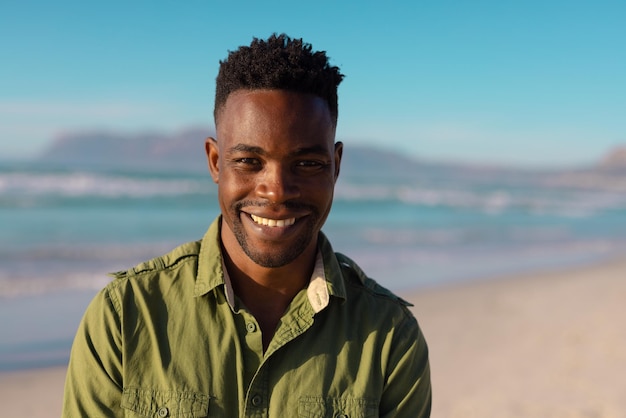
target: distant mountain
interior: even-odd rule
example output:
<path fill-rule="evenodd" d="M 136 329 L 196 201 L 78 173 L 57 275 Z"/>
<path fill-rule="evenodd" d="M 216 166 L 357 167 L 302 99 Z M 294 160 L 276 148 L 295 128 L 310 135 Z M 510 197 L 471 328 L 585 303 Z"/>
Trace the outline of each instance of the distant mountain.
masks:
<path fill-rule="evenodd" d="M 183 130 L 170 135 L 159 133 L 122 134 L 109 131 L 96 131 L 71 133 L 56 138 L 46 150 L 40 155 L 39 160 L 54 164 L 77 167 L 147 169 L 193 171 L 206 169 L 206 159 L 204 149 L 204 142 L 207 137 L 215 134 L 208 128 L 195 127 Z"/>
<path fill-rule="evenodd" d="M 592 166 L 569 170 L 562 170 L 544 179 L 546 184 L 550 186 L 563 187 L 577 189 L 590 189 L 601 190 L 619 193 L 626 193 L 626 144 L 610 150 L 601 160 Z"/>
<path fill-rule="evenodd" d="M 214 131 L 207 128 L 197 127 L 188 129 L 172 134 L 154 133 L 146 132 L 132 135 L 106 131 L 77 132 L 64 135 L 55 139 L 47 149 L 40 155 L 39 160 L 54 164 L 75 167 L 171 170 L 178 171 L 206 171 L 207 167 L 203 141 L 209 136 L 214 136 Z M 416 161 L 395 152 L 367 147 L 344 144 L 344 159 L 342 163 L 342 170 L 366 177 L 370 175 L 378 176 L 382 175 L 393 176 L 415 172 L 417 165 Z"/>
<path fill-rule="evenodd" d="M 626 146 L 616 148 L 597 164 L 587 167 L 553 170 L 536 170 L 505 167 L 424 161 L 397 152 L 369 146 L 356 145 L 344 140 L 344 150 L 341 169 L 341 177 L 365 183 L 383 180 L 391 181 L 400 180 L 413 183 L 425 180 L 445 183 L 460 179 L 477 183 L 492 184 L 500 183 L 515 184 L 540 184 L 550 187 L 587 188 L 626 192 Z M 206 137 L 215 135 L 210 128 L 197 127 L 183 130 L 169 135 L 161 133 L 144 133 L 131 135 L 105 131 L 82 132 L 65 135 L 56 139 L 39 157 L 42 162 L 73 168 L 142 170 L 192 172 L 206 172 L 207 168 L 204 146 Z"/>
<path fill-rule="evenodd" d="M 626 145 L 616 147 L 607 153 L 600 163 L 600 167 L 608 169 L 621 169 L 626 170 Z"/>

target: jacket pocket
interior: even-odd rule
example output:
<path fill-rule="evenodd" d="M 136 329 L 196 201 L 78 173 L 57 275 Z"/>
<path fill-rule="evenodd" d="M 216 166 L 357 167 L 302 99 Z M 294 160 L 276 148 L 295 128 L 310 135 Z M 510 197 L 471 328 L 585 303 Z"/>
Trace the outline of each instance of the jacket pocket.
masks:
<path fill-rule="evenodd" d="M 187 391 L 163 391 L 150 389 L 132 388 L 124 388 L 122 396 L 121 407 L 132 412 L 138 416 L 143 417 L 166 418 L 198 418 L 207 416 L 209 408 L 209 396 L 204 394 Z"/>
<path fill-rule="evenodd" d="M 378 405 L 377 401 L 361 398 L 335 398 L 306 396 L 299 399 L 298 416 L 301 418 L 335 418 L 339 417 L 344 418 L 373 418 L 378 417 Z"/>

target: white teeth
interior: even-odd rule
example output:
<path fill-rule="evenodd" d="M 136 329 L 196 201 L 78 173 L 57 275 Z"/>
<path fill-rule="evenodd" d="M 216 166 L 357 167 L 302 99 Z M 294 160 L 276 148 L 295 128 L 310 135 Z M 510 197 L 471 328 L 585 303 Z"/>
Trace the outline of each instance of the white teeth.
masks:
<path fill-rule="evenodd" d="M 255 223 L 262 225 L 273 227 L 283 227 L 293 225 L 295 222 L 295 218 L 283 219 L 279 220 L 264 218 L 251 214 L 251 217 Z"/>

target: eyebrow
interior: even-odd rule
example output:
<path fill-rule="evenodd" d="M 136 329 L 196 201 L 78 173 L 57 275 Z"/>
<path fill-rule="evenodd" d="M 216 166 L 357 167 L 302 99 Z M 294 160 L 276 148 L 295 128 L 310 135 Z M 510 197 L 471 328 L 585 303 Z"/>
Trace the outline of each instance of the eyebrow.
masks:
<path fill-rule="evenodd" d="M 241 152 L 252 153 L 262 155 L 266 154 L 265 153 L 265 152 L 261 147 L 248 145 L 239 143 L 241 144 L 237 144 L 230 148 L 228 150 L 229 153 Z"/>
<path fill-rule="evenodd" d="M 313 145 L 315 146 L 299 148 L 293 151 L 288 155 L 291 157 L 297 157 L 297 156 L 314 154 L 328 156 L 328 150 L 324 147 L 320 145 Z M 248 145 L 240 143 L 235 145 L 227 150 L 230 153 L 242 152 L 255 154 L 263 156 L 268 153 L 262 148 L 257 146 Z"/>

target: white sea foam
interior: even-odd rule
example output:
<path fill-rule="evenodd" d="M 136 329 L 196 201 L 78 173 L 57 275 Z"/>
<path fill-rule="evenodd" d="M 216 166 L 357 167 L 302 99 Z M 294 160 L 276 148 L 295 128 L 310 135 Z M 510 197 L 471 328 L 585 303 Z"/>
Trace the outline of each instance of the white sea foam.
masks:
<path fill-rule="evenodd" d="M 626 194 L 593 190 L 595 191 L 564 190 L 556 188 L 542 188 L 510 189 L 502 188 L 484 189 L 470 186 L 452 185 L 437 187 L 430 185 L 364 185 L 343 183 L 338 186 L 336 194 L 338 199 L 355 202 L 364 201 L 394 201 L 408 205 L 427 207 L 443 207 L 478 210 L 490 214 L 497 214 L 510 210 L 518 210 L 539 215 L 551 214 L 573 217 L 585 217 L 601 211 L 626 210 Z"/>
<path fill-rule="evenodd" d="M 111 279 L 104 274 L 100 274 L 92 272 L 85 271 L 83 272 L 76 272 L 60 277 L 47 278 L 37 277 L 27 277 L 16 280 L 10 279 L 0 274 L 0 298 L 12 298 L 31 295 L 48 294 L 54 292 L 61 292 L 71 290 L 91 290 L 96 291 L 104 287 Z"/>
<path fill-rule="evenodd" d="M 504 185 L 488 187 L 481 185 L 457 183 L 438 184 L 425 182 L 389 184 L 359 184 L 346 178 L 337 185 L 336 199 L 348 202 L 395 202 L 407 205 L 426 207 L 442 207 L 477 210 L 490 214 L 499 214 L 513 209 L 540 215 L 553 214 L 571 217 L 585 217 L 601 211 L 626 210 L 626 194 L 608 190 L 587 190 L 559 187 L 560 183 L 553 183 L 521 188 Z M 46 197 L 81 198 L 171 198 L 211 194 L 215 193 L 215 187 L 207 177 L 157 177 L 90 172 L 86 171 L 60 172 L 17 171 L 0 173 L 0 196 L 5 202 L 12 199 L 19 200 L 21 206 L 32 206 L 37 204 L 37 199 Z"/>
<path fill-rule="evenodd" d="M 203 193 L 207 193 L 209 181 L 205 180 L 167 178 L 161 179 L 132 177 L 84 172 L 62 173 L 48 173 L 16 172 L 0 174 L 0 195 L 11 196 L 39 196 L 84 197 L 104 197 L 109 198 L 130 197 L 139 198 L 165 196 L 173 196 Z"/>

